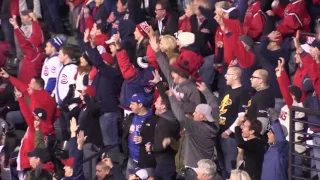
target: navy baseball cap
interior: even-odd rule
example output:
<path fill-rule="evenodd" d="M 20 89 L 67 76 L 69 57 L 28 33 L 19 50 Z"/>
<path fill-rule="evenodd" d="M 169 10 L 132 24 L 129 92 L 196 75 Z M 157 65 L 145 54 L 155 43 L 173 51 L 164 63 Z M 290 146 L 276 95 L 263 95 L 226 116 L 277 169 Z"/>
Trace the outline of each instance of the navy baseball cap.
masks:
<path fill-rule="evenodd" d="M 315 39 L 312 43 L 311 46 L 319 49 L 320 51 L 320 40 Z"/>
<path fill-rule="evenodd" d="M 131 98 L 131 102 L 134 102 L 143 104 L 145 106 L 147 104 L 147 100 L 145 96 L 141 93 L 136 93 L 138 94 L 134 94 Z"/>

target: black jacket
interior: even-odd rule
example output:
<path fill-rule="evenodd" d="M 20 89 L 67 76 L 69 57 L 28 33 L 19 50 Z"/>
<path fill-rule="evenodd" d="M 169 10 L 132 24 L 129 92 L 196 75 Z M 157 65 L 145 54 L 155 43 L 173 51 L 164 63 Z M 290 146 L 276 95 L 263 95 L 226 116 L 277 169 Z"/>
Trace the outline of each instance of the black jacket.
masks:
<path fill-rule="evenodd" d="M 174 34 L 178 32 L 178 15 L 175 13 L 168 13 L 164 19 L 162 21 L 162 25 L 163 25 L 161 30 L 159 30 L 158 25 L 158 20 L 154 20 L 151 24 L 153 24 L 153 29 L 158 31 L 160 35 L 169 35 L 174 36 Z"/>
<path fill-rule="evenodd" d="M 179 135 L 179 123 L 176 119 L 171 111 L 167 111 L 159 116 L 158 117 L 158 122 L 155 128 L 155 137 L 154 144 L 152 144 L 152 152 L 154 153 L 157 163 L 161 162 L 172 163 L 174 164 L 176 151 L 171 148 L 171 146 L 168 146 L 165 150 L 162 145 L 162 141 L 167 137 L 171 137 L 177 139 Z"/>
<path fill-rule="evenodd" d="M 32 180 L 48 180 L 53 178 L 51 177 L 53 177 L 51 173 L 43 169 L 42 169 L 40 174 L 37 178 L 35 175 L 35 171 L 33 171 L 35 170 L 31 171 L 30 175 Z"/>
<path fill-rule="evenodd" d="M 105 7 L 104 8 L 104 4 L 103 4 L 97 8 L 96 11 L 95 15 L 93 17 L 93 21 L 96 22 L 99 20 L 103 20 L 102 21 L 107 19 L 108 17 L 107 11 Z"/>
<path fill-rule="evenodd" d="M 84 99 L 86 103 L 86 105 L 82 110 L 83 115 L 79 117 L 80 125 L 80 130 L 83 130 L 86 136 L 87 136 L 86 143 L 91 143 L 99 147 L 102 147 L 103 145 L 102 135 L 101 132 L 99 120 L 100 114 L 100 108 L 99 104 L 96 103 L 95 100 L 87 95 L 84 95 Z"/>
<path fill-rule="evenodd" d="M 195 44 L 200 50 L 202 56 L 205 57 L 213 54 L 214 53 L 215 45 L 214 41 L 215 43 L 214 37 L 215 39 L 215 33 L 217 28 L 217 24 L 215 20 L 212 18 L 213 16 L 210 17 L 210 16 L 206 18 L 202 24 L 198 28 L 198 22 L 197 15 L 192 15 L 190 18 L 191 28 L 191 32 L 195 34 Z M 209 47 L 208 43 L 209 43 L 211 47 Z"/>
<path fill-rule="evenodd" d="M 155 158 L 153 154 L 149 155 L 146 151 L 145 149 L 145 145 L 149 142 L 151 142 L 151 144 L 154 144 L 154 134 L 156 125 L 158 121 L 158 120 L 157 116 L 153 115 L 152 115 L 145 119 L 141 127 L 140 136 L 142 136 L 142 142 L 140 145 L 140 149 L 138 166 L 141 168 L 154 167 L 156 166 L 156 162 Z M 135 116 L 134 114 L 130 114 L 123 122 L 123 129 L 122 146 L 124 153 L 124 154 L 129 155 L 128 143 L 129 131 L 131 125 L 134 117 Z"/>

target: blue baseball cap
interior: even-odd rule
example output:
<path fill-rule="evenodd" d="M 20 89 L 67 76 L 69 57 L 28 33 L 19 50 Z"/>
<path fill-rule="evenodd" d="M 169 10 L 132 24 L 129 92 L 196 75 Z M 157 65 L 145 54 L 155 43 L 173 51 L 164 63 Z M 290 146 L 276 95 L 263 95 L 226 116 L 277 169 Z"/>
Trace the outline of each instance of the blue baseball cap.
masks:
<path fill-rule="evenodd" d="M 143 104 L 145 106 L 147 104 L 147 100 L 145 96 L 141 93 L 136 93 L 138 94 L 134 94 L 131 98 L 131 102 L 134 102 Z"/>

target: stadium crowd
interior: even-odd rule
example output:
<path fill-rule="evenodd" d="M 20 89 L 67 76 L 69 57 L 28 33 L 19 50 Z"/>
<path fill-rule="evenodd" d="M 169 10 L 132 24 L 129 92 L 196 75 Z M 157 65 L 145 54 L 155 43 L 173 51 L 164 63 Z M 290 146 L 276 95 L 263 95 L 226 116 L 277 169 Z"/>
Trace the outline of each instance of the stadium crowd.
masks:
<path fill-rule="evenodd" d="M 2 180 L 49 180 L 53 179 L 74 180 L 128 180 L 142 179 L 171 180 L 175 179 L 202 180 L 289 180 L 289 134 L 298 131 L 290 141 L 300 142 L 293 146 L 293 153 L 299 154 L 293 159 L 296 165 L 319 170 L 310 172 L 298 167 L 292 167 L 294 177 L 320 179 L 320 149 L 307 147 L 303 134 L 310 133 L 317 135 L 307 142 L 320 147 L 320 117 L 297 112 L 291 117 L 290 108 L 294 106 L 320 111 L 320 0 L 314 0 L 147 0 L 0 0 L 0 118 L 1 130 L 0 163 Z M 307 126 L 295 121 L 294 130 L 290 129 L 292 118 L 311 123 Z M 309 153 L 314 159 L 306 165 L 302 157 Z M 75 38 L 77 46 L 70 46 L 70 34 Z M 78 57 L 75 49 L 81 50 Z"/>

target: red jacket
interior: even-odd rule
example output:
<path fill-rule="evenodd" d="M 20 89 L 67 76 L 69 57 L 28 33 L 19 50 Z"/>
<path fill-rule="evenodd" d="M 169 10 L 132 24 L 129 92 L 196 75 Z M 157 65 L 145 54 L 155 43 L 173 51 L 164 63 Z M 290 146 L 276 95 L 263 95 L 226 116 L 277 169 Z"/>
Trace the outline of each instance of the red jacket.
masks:
<path fill-rule="evenodd" d="M 278 25 L 277 30 L 279 32 L 284 36 L 285 35 L 294 35 L 294 37 L 297 30 L 301 30 L 303 32 L 308 32 L 310 31 L 310 27 L 309 27 L 311 19 L 305 4 L 304 0 L 298 0 L 292 2 L 286 6 L 284 13 L 284 18 L 282 22 Z"/>
<path fill-rule="evenodd" d="M 236 36 L 240 36 L 243 34 L 242 27 L 242 26 L 239 20 L 227 19 L 223 19 L 225 26 L 228 31 L 236 34 Z M 223 45 L 224 51 L 224 61 L 227 65 L 233 60 L 234 56 L 234 55 L 232 52 L 232 47 Z M 215 36 L 215 41 L 216 45 L 215 48 L 215 57 L 217 57 L 218 53 L 218 44 L 217 44 L 220 40 L 220 42 L 224 42 L 224 32 L 220 29 L 222 28 L 218 27 Z"/>
<path fill-rule="evenodd" d="M 109 38 L 108 34 L 98 34 L 97 36 L 96 34 L 95 40 L 96 46 L 99 46 L 100 45 L 104 47 L 107 52 L 110 52 L 110 50 L 109 46 L 104 42 L 109 40 Z"/>
<path fill-rule="evenodd" d="M 284 18 L 284 12 L 285 8 L 281 3 L 277 3 L 279 4 L 272 5 L 272 10 L 274 13 L 276 15 L 282 19 Z"/>
<path fill-rule="evenodd" d="M 29 83 L 32 78 L 32 77 L 41 75 L 42 66 L 44 61 L 46 57 L 44 53 L 42 48 L 40 48 L 40 46 L 43 41 L 44 40 L 39 37 L 39 33 L 40 33 L 42 37 L 42 32 L 38 22 L 33 22 L 32 28 L 33 28 L 32 36 L 31 37 L 27 39 L 24 35 L 22 31 L 18 28 L 14 30 L 15 35 L 20 46 L 24 54 L 24 55 L 21 66 L 18 76 L 25 84 Z M 35 34 L 38 33 L 38 35 Z"/>
<path fill-rule="evenodd" d="M 196 52 L 192 50 L 187 47 L 183 47 L 182 49 L 181 47 L 181 52 L 179 56 L 176 61 L 171 65 L 173 66 L 179 64 L 183 64 L 184 61 L 188 61 L 188 69 L 189 73 L 192 77 L 196 78 L 197 81 L 201 81 L 198 71 L 204 62 L 204 60 L 201 54 Z"/>
<path fill-rule="evenodd" d="M 313 84 L 315 91 L 319 98 L 320 92 L 320 63 L 316 63 L 316 62 L 311 56 L 309 53 L 304 52 L 300 55 L 301 57 L 301 59 L 303 67 L 305 68 L 307 73 Z"/>
<path fill-rule="evenodd" d="M 259 40 L 262 34 L 263 28 L 266 23 L 266 14 L 260 10 L 258 12 L 254 14 L 250 25 L 248 25 L 244 26 L 244 34 L 248 35 L 249 36 L 256 41 L 260 41 Z"/>
<path fill-rule="evenodd" d="M 19 0 L 10 0 L 11 15 L 14 16 L 19 16 L 20 15 L 19 10 Z"/>
<path fill-rule="evenodd" d="M 33 94 L 29 94 L 27 90 L 28 86 L 29 85 L 25 84 L 17 79 L 17 78 L 10 76 L 9 80 L 12 84 L 14 86 L 19 90 L 26 96 L 30 98 L 30 110 L 33 111 L 34 109 L 39 107 L 44 109 L 46 111 L 47 115 L 47 120 L 42 123 L 41 123 L 40 127 L 44 135 L 55 134 L 53 124 L 55 121 L 59 116 L 59 111 L 57 108 L 56 102 L 55 102 L 54 98 L 50 96 L 50 95 L 47 91 L 43 90 L 34 90 Z"/>
<path fill-rule="evenodd" d="M 178 30 L 180 31 L 187 32 L 191 32 L 191 25 L 189 17 L 188 17 L 185 15 L 184 15 L 180 17 L 178 23 Z"/>
<path fill-rule="evenodd" d="M 8 41 L 0 41 L 0 67 L 4 67 L 4 65 L 5 65 L 8 53 L 9 53 L 10 45 Z"/>
<path fill-rule="evenodd" d="M 157 70 L 159 71 L 160 68 L 159 67 L 158 63 L 156 59 L 156 55 L 154 51 L 151 47 L 151 45 L 148 45 L 147 48 L 146 56 L 147 56 L 149 60 L 148 63 L 149 65 L 153 67 Z"/>
<path fill-rule="evenodd" d="M 243 25 L 244 29 L 246 29 L 246 27 L 251 27 L 251 22 L 252 24 L 253 17 L 260 9 L 260 0 L 257 0 L 257 1 L 250 5 L 249 6 L 247 9 L 244 20 L 244 24 Z"/>
<path fill-rule="evenodd" d="M 291 85 L 289 78 L 285 70 L 284 69 L 281 73 L 281 76 L 277 78 L 280 89 L 283 97 L 286 104 L 289 108 L 291 107 L 293 103 L 293 98 L 292 100 L 291 94 L 289 90 L 289 86 Z M 301 86 L 298 86 L 301 90 L 302 92 Z M 302 101 L 302 98 L 301 99 Z"/>

